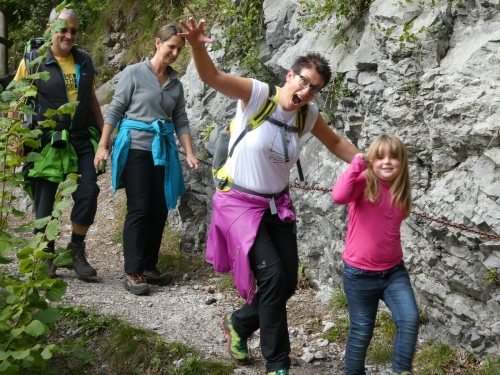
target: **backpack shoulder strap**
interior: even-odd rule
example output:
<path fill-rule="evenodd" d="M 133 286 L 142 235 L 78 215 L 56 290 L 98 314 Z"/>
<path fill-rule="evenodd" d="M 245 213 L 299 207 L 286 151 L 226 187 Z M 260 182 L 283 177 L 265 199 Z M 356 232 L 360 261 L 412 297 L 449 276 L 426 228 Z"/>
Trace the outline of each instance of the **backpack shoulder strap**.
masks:
<path fill-rule="evenodd" d="M 236 146 L 246 134 L 250 131 L 254 130 L 263 123 L 267 115 L 273 113 L 277 105 L 278 101 L 278 94 L 275 86 L 268 84 L 269 92 L 265 102 L 261 106 L 257 112 L 252 116 L 245 128 L 240 134 L 232 146 L 230 150 L 228 155 L 231 157 Z M 229 129 L 231 130 L 234 119 L 233 121 L 231 121 Z"/>
<path fill-rule="evenodd" d="M 253 130 L 262 124 L 266 118 L 266 115 L 273 113 L 277 105 L 278 101 L 278 92 L 275 86 L 268 84 L 269 91 L 268 96 L 266 100 L 262 105 L 259 110 L 255 113 L 249 121 L 249 124 L 251 124 L 251 130 Z"/>
<path fill-rule="evenodd" d="M 37 70 L 35 66 L 30 66 L 29 64 L 35 60 L 39 55 L 38 54 L 38 49 L 34 49 L 34 50 L 29 51 L 24 54 L 25 65 L 29 75 L 35 74 Z"/>

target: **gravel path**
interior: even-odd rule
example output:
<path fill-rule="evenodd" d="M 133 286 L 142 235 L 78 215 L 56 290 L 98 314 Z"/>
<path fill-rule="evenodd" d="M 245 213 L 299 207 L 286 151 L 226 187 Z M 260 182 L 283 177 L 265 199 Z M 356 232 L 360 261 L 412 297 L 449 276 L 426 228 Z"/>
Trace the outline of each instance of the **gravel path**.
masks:
<path fill-rule="evenodd" d="M 152 286 L 152 293 L 148 296 L 135 296 L 126 291 L 123 286 L 123 260 L 121 244 L 114 244 L 111 239 L 113 234 L 120 229 L 120 224 L 116 218 L 123 209 L 125 202 L 122 193 L 112 195 L 109 174 L 100 177 L 99 183 L 101 190 L 96 221 L 89 231 L 86 242 L 88 261 L 97 271 L 98 275 L 94 282 L 86 282 L 77 278 L 73 271 L 59 268 L 58 273 L 69 285 L 62 302 L 83 307 L 97 313 L 107 315 L 115 315 L 137 326 L 157 332 L 170 342 L 181 342 L 198 350 L 204 358 L 227 361 L 226 338 L 220 326 L 220 320 L 223 314 L 242 306 L 243 300 L 233 291 L 221 293 L 217 288 L 218 275 L 214 273 L 190 275 L 175 277 L 171 285 L 164 287 Z M 321 331 L 326 323 L 332 320 L 331 313 L 327 308 L 330 291 L 315 291 L 310 288 L 297 291 L 288 304 L 289 320 L 292 348 L 292 368 L 290 373 L 294 375 L 342 374 L 344 346 L 321 339 Z M 253 360 L 250 365 L 236 369 L 234 374 L 247 375 L 256 375 L 265 374 L 265 363 L 260 353 L 258 332 L 249 339 L 249 349 Z M 56 242 L 56 246 L 65 246 L 69 241 L 71 227 L 68 219 L 65 215 L 61 220 L 61 234 Z M 367 374 L 385 374 L 389 371 L 371 368 Z M 317 322 L 316 330 L 312 329 L 311 322 Z"/>

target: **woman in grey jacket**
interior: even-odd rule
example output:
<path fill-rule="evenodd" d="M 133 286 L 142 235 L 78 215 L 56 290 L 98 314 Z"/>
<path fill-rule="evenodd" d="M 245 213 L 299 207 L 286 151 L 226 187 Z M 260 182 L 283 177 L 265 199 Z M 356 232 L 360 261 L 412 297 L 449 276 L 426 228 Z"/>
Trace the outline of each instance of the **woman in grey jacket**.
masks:
<path fill-rule="evenodd" d="M 144 295 L 150 292 L 148 284 L 167 285 L 172 279 L 170 275 L 158 271 L 156 266 L 164 227 L 169 209 L 175 208 L 178 196 L 185 192 L 184 185 L 173 134 L 175 132 L 186 152 L 186 160 L 191 169 L 197 169 L 199 163 L 193 151 L 188 119 L 185 110 L 185 103 L 182 83 L 177 78 L 178 73 L 169 66 L 175 62 L 185 44 L 185 39 L 176 35 L 182 31 L 174 24 L 167 24 L 160 29 L 155 40 L 154 57 L 125 68 L 118 83 L 111 103 L 104 120 L 105 124 L 94 162 L 97 171 L 108 158 L 106 147 L 107 141 L 115 126 L 119 123 L 119 132 L 114 142 L 112 169 L 113 191 L 124 186 L 127 198 L 127 213 L 124 226 L 123 237 L 126 279 L 124 285 L 131 294 Z"/>

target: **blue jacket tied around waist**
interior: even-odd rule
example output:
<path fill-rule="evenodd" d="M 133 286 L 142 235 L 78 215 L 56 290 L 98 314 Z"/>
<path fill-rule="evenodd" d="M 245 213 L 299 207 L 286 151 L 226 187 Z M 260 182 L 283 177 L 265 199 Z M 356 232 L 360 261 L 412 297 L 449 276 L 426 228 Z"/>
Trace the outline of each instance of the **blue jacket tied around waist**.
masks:
<path fill-rule="evenodd" d="M 174 124 L 171 122 L 166 122 L 162 120 L 155 120 L 149 124 L 139 121 L 124 119 L 120 122 L 118 134 L 114 141 L 112 160 L 112 174 L 113 194 L 118 189 L 123 188 L 122 173 L 127 160 L 130 144 L 130 130 L 135 130 L 146 131 L 155 133 L 152 144 L 152 153 L 155 166 L 165 166 L 165 171 L 164 189 L 168 210 L 175 209 L 178 197 L 186 192 L 181 167 L 178 156 L 178 150 L 175 143 L 174 134 Z"/>

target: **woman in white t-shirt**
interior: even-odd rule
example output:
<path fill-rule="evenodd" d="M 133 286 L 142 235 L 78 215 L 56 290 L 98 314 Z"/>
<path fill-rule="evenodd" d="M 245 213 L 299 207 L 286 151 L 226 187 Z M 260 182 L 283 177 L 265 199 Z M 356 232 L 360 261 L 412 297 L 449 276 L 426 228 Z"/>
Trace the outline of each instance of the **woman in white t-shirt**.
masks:
<path fill-rule="evenodd" d="M 247 338 L 259 328 L 262 352 L 265 359 L 268 374 L 288 374 L 290 366 L 290 344 L 287 325 L 286 302 L 293 294 L 297 285 L 298 265 L 297 241 L 295 230 L 295 216 L 287 188 L 291 169 L 299 156 L 299 135 L 294 129 L 298 109 L 308 104 L 330 81 L 332 73 L 327 61 L 320 54 L 311 53 L 297 59 L 291 69 L 287 72 L 285 84 L 278 89 L 278 105 L 270 117 L 286 125 L 284 134 L 279 126 L 267 120 L 241 138 L 224 167 L 231 183 L 231 188 L 217 189 L 213 199 L 213 213 L 207 243 L 207 261 L 213 264 L 217 272 L 232 272 L 238 292 L 247 300 L 242 308 L 223 316 L 222 325 L 228 339 L 228 353 L 233 361 L 241 365 L 248 363 Z M 204 20 L 197 22 L 191 17 L 188 25 L 185 21 L 180 22 L 186 32 L 178 34 L 189 41 L 195 66 L 202 81 L 223 94 L 238 99 L 237 114 L 231 130 L 230 148 L 253 116 L 267 99 L 269 92 L 268 85 L 252 79 L 235 76 L 217 70 L 205 47 L 205 43 L 213 43 L 212 39 L 206 37 L 203 30 Z M 310 132 L 315 136 L 336 156 L 349 163 L 359 151 L 345 139 L 339 136 L 328 126 L 315 105 L 311 102 L 302 134 Z"/>

